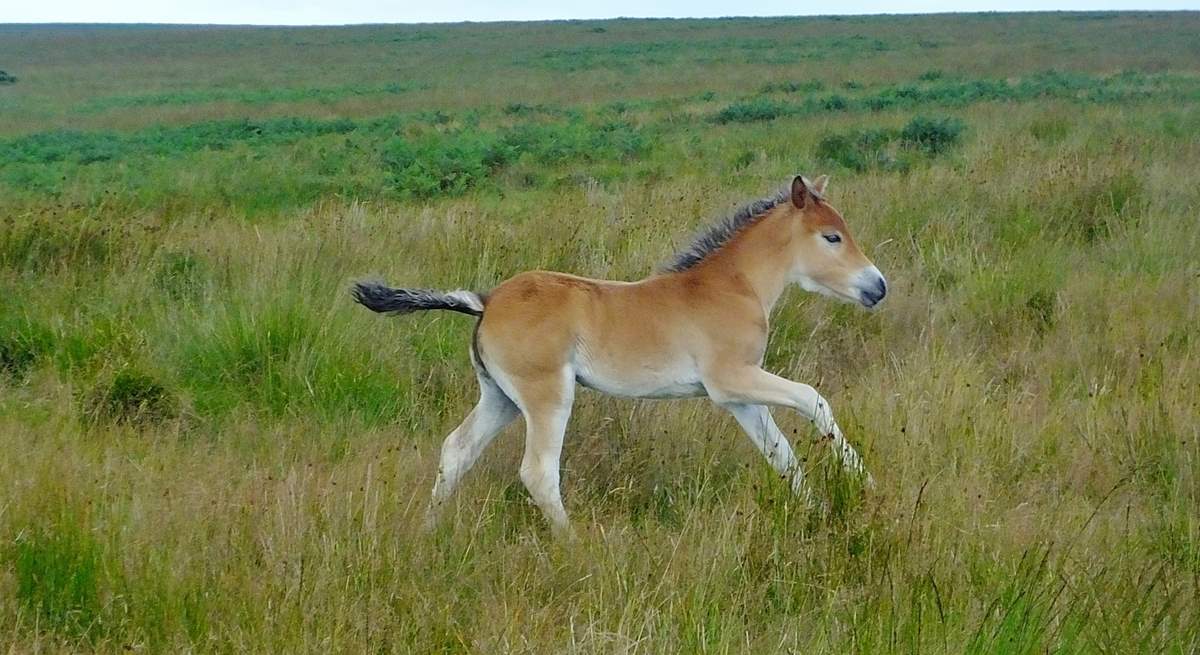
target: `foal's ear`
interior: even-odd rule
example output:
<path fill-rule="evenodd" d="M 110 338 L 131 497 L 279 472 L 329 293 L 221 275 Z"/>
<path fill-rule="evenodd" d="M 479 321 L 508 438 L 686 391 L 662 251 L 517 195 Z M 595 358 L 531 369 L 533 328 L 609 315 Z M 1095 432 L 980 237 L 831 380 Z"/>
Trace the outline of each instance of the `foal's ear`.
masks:
<path fill-rule="evenodd" d="M 817 196 L 824 196 L 829 179 L 829 175 L 820 175 L 812 184 L 811 188 Z"/>
<path fill-rule="evenodd" d="M 804 209 L 808 204 L 814 200 L 813 192 L 810 190 L 809 183 L 800 175 L 796 175 L 791 184 L 791 203 L 798 209 Z"/>

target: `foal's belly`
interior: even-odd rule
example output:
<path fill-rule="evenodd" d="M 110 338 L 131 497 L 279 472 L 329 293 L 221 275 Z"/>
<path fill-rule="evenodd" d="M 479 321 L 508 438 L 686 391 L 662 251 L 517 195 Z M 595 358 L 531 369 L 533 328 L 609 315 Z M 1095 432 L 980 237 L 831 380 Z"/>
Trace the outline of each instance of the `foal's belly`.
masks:
<path fill-rule="evenodd" d="M 648 362 L 644 361 L 623 365 L 584 355 L 578 355 L 573 362 L 576 381 L 583 386 L 616 396 L 627 397 L 661 399 L 699 397 L 706 395 L 705 389 L 693 366 L 668 362 Z"/>

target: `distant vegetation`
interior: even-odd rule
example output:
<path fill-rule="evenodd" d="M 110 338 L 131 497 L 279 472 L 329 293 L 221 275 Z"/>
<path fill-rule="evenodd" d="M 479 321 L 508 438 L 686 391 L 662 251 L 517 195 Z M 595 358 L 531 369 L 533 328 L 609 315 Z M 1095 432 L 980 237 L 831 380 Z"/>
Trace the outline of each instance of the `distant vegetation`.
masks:
<path fill-rule="evenodd" d="M 860 172 L 873 168 L 898 171 L 910 168 L 917 158 L 923 156 L 931 157 L 945 152 L 958 143 L 964 129 L 964 124 L 956 118 L 932 118 L 918 116 L 899 130 L 885 129 L 858 130 L 825 136 L 818 144 L 816 154 L 821 160 Z"/>
<path fill-rule="evenodd" d="M 229 102 L 253 105 L 308 101 L 326 102 L 359 96 L 386 95 L 396 95 L 413 91 L 413 86 L 397 83 L 392 84 L 345 86 L 317 88 L 238 89 L 234 90 L 212 89 L 198 91 L 101 97 L 82 104 L 77 109 L 83 112 L 96 112 L 125 107 L 180 105 L 220 102 Z"/>
<path fill-rule="evenodd" d="M 1200 114 L 1197 13 L 1064 13 L 279 28 L 156 26 L 0 26 L 0 63 L 21 80 L 0 85 L 0 647 L 15 652 L 181 652 L 1188 653 L 1200 650 L 1200 431 L 1200 305 L 1197 301 Z M 788 410 L 773 413 L 804 459 L 819 503 L 805 507 L 788 493 L 726 414 L 705 402 L 631 403 L 580 391 L 566 446 L 563 489 L 581 541 L 554 543 L 516 476 L 523 439 L 514 427 L 482 459 L 441 527 L 429 536 L 417 530 L 442 441 L 476 402 L 469 318 L 442 314 L 383 320 L 351 304 L 349 282 L 376 274 L 395 284 L 484 290 L 519 271 L 541 268 L 623 280 L 651 274 L 699 227 L 801 173 L 833 175 L 827 196 L 892 285 L 888 300 L 874 313 L 794 290 L 772 316 L 766 367 L 821 389 L 878 480 L 873 492 L 842 476 L 806 422 Z"/>
<path fill-rule="evenodd" d="M 888 86 L 881 89 L 852 95 L 838 94 L 813 95 L 798 103 L 766 97 L 777 92 L 794 93 L 801 87 L 798 83 L 772 84 L 763 88 L 760 96 L 728 105 L 713 117 L 717 123 L 750 122 L 825 112 L 878 111 L 919 107 L 960 107 L 979 102 L 1027 102 L 1035 100 L 1060 99 L 1091 103 L 1108 103 L 1168 96 L 1184 101 L 1200 100 L 1200 86 L 1195 78 L 1146 75 L 1129 71 L 1106 77 L 1072 74 L 1049 70 L 1015 80 L 950 80 L 939 74 L 923 73 L 915 83 Z"/>

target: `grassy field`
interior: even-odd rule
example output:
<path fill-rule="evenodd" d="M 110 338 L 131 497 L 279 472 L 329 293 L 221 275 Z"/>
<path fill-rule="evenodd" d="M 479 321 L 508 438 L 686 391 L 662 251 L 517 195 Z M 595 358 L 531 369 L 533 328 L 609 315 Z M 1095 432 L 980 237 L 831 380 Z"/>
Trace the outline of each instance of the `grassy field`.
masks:
<path fill-rule="evenodd" d="M 0 26 L 0 402 L 0 649 L 10 652 L 1189 653 L 1200 651 L 1200 126 L 1200 13 L 1053 14 L 582 22 L 310 28 Z M 349 282 L 376 274 L 395 284 L 484 290 L 518 271 L 539 267 L 625 280 L 652 273 L 700 226 L 800 173 L 833 175 L 829 195 L 893 287 L 876 313 L 791 291 L 774 315 L 768 368 L 821 389 L 878 482 L 868 493 L 843 476 L 799 416 L 774 412 L 806 463 L 820 508 L 797 504 L 728 417 L 705 401 L 636 402 L 581 392 L 565 446 L 564 493 L 580 539 L 556 542 L 517 479 L 521 430 L 511 427 L 483 457 L 434 533 L 418 530 L 441 441 L 475 402 L 467 317 L 440 313 L 385 320 L 351 304 Z"/>

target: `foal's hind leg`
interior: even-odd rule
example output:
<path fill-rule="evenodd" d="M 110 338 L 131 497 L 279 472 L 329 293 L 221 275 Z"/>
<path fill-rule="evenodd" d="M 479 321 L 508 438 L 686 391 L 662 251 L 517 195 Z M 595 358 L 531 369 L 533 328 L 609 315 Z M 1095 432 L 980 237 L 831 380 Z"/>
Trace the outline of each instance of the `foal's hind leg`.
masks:
<path fill-rule="evenodd" d="M 516 400 L 525 418 L 527 431 L 524 456 L 520 468 L 520 477 L 530 494 L 557 534 L 570 536 L 571 529 L 561 496 L 560 485 L 560 461 L 566 426 L 571 412 L 574 396 L 574 377 L 566 368 L 560 374 L 530 379 L 512 379 Z"/>
<path fill-rule="evenodd" d="M 516 406 L 486 373 L 479 376 L 480 398 L 476 406 L 464 420 L 445 440 L 442 447 L 438 472 L 426 518 L 426 527 L 432 527 L 444 505 L 463 476 L 474 464 L 484 449 L 499 432 L 516 418 L 519 412 Z"/>

